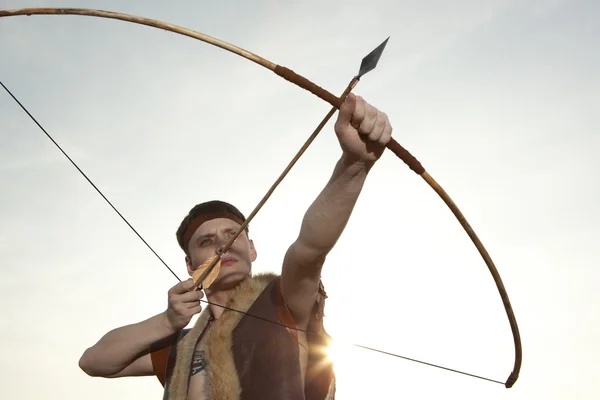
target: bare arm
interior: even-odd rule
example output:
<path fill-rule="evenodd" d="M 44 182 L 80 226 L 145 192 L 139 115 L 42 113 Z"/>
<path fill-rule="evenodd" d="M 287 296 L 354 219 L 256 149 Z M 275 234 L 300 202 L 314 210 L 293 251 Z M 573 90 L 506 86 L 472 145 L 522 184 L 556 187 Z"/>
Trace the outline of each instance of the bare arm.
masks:
<path fill-rule="evenodd" d="M 189 279 L 173 286 L 168 293 L 168 306 L 167 310 L 144 321 L 114 329 L 103 336 L 96 344 L 85 351 L 79 361 L 80 368 L 90 376 L 111 378 L 126 376 L 145 376 L 154 375 L 150 352 L 166 347 L 172 342 L 176 333 L 187 326 L 193 316 L 202 310 L 200 299 L 204 296 L 201 291 L 187 291 L 193 286 L 193 280 Z"/>
<path fill-rule="evenodd" d="M 298 325 L 304 327 L 315 302 L 322 269 L 326 257 L 336 243 L 346 226 L 363 186 L 368 173 L 369 167 L 362 163 L 349 161 L 343 155 L 336 165 L 330 180 L 305 213 L 298 238 L 289 248 L 285 256 L 283 265 L 281 286 L 282 294 L 288 306 Z"/>
<path fill-rule="evenodd" d="M 298 238 L 289 248 L 285 256 L 282 269 L 281 287 L 282 295 L 299 327 L 305 328 L 317 297 L 321 271 L 326 257 L 335 245 L 346 226 L 370 170 L 381 156 L 390 137 L 392 129 L 386 114 L 366 103 L 362 98 L 351 93 L 341 107 L 335 126 L 335 131 L 343 151 L 342 156 L 339 160 L 328 183 L 305 213 Z"/>
<path fill-rule="evenodd" d="M 143 376 L 153 375 L 153 368 L 150 356 L 150 351 L 152 347 L 160 348 L 166 346 L 175 333 L 167 321 L 166 313 L 161 313 L 144 321 L 114 329 L 103 336 L 96 344 L 85 351 L 79 361 L 80 368 L 88 375 L 98 377 Z"/>

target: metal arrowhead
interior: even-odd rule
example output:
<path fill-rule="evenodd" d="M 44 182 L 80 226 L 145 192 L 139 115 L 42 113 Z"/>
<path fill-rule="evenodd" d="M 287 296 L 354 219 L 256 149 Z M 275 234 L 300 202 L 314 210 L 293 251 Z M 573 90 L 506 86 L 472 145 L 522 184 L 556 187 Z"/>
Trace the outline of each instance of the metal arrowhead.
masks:
<path fill-rule="evenodd" d="M 376 67 L 390 37 L 389 37 L 370 53 L 363 58 L 357 78 L 361 77 Z"/>

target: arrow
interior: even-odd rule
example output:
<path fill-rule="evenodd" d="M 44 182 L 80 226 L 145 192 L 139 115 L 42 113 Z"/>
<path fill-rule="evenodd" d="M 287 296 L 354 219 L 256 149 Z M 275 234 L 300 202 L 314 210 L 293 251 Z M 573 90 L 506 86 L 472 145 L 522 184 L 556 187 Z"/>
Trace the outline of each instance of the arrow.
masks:
<path fill-rule="evenodd" d="M 349 93 L 356 85 L 362 76 L 375 68 L 389 39 L 389 36 L 385 41 L 363 58 L 360 67 L 359 74 L 353 78 L 339 98 L 336 97 L 303 77 L 284 67 L 277 66 L 274 71 L 280 73 L 282 77 L 310 91 L 328 102 L 331 100 L 333 107 L 324 118 L 294 157 L 243 223 L 235 234 L 212 261 L 207 268 L 194 283 L 190 291 L 193 291 L 201 287 L 204 280 L 221 259 L 222 255 L 226 253 L 262 207 L 270 197 L 276 188 L 285 177 L 314 140 L 322 129 L 333 115 L 339 108 Z"/>

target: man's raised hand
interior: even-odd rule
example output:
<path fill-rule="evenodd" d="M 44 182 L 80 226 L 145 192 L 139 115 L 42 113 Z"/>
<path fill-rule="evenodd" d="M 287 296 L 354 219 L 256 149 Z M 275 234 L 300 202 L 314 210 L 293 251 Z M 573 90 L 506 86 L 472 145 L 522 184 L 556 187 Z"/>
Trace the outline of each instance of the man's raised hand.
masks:
<path fill-rule="evenodd" d="M 369 163 L 373 163 L 379 159 L 383 153 L 387 144 L 391 140 L 392 132 L 392 127 L 386 114 L 368 103 L 361 97 L 350 93 L 340 108 L 337 120 L 335 124 L 335 132 L 337 136 L 344 154 L 354 160 Z"/>

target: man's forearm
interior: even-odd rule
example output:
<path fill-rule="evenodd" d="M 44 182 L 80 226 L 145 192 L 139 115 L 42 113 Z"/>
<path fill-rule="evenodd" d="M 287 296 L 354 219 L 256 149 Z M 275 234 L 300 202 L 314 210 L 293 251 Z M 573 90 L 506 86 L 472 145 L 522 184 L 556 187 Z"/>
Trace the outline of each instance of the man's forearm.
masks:
<path fill-rule="evenodd" d="M 144 321 L 134 324 L 121 327 L 113 330 L 104 335 L 95 345 L 85 351 L 79 362 L 80 367 L 87 373 L 94 376 L 109 376 L 119 372 L 145 353 L 154 344 L 170 336 L 175 333 L 168 325 L 165 314 L 161 313 Z"/>
<path fill-rule="evenodd" d="M 354 208 L 372 164 L 367 164 L 350 160 L 343 155 L 338 162 L 328 183 L 308 209 L 304 216 L 299 237 L 299 241 L 308 248 L 318 257 L 324 256 L 333 248 L 343 231 Z"/>

